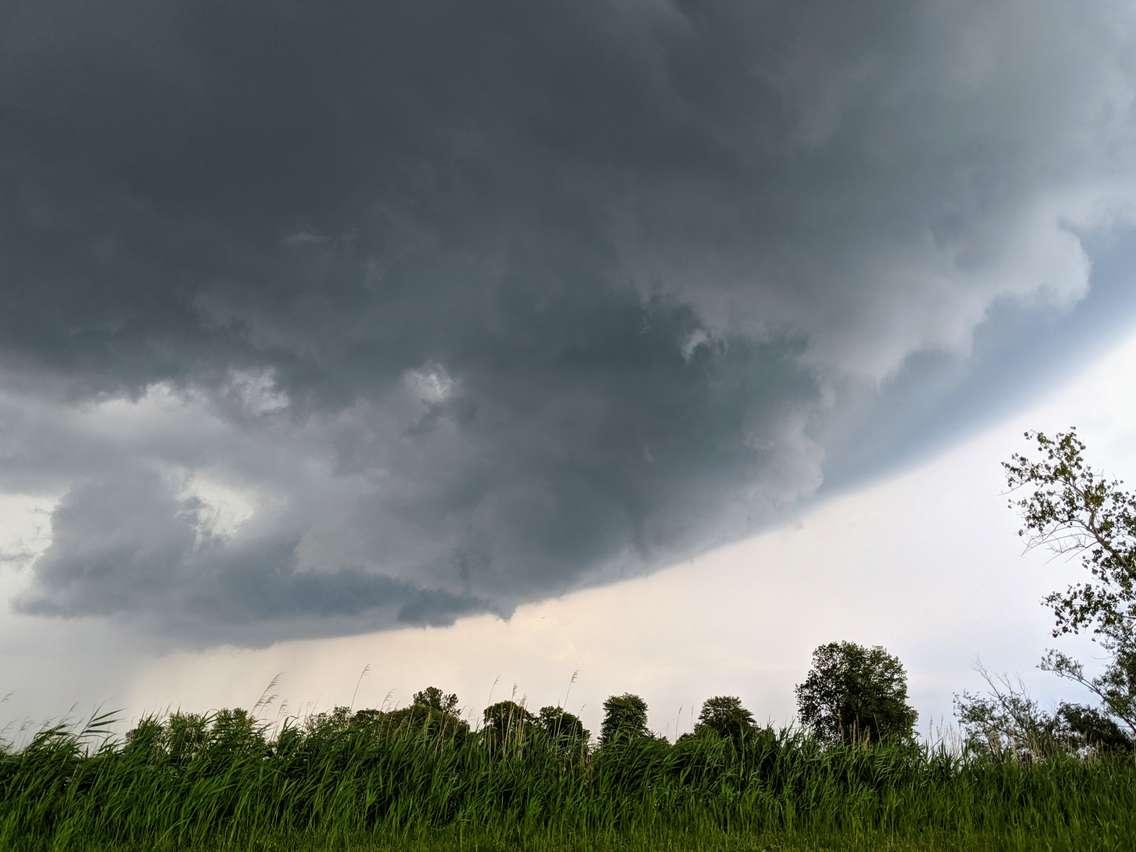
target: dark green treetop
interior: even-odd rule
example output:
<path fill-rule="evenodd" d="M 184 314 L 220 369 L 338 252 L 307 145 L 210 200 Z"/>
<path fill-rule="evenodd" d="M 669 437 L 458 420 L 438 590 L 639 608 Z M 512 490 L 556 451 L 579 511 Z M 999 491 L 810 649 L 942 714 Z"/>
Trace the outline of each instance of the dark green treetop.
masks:
<path fill-rule="evenodd" d="M 711 731 L 725 738 L 738 739 L 746 733 L 753 730 L 755 725 L 754 719 L 749 710 L 744 707 L 738 697 L 730 696 L 717 696 L 706 700 L 702 706 L 695 732 Z"/>
<path fill-rule="evenodd" d="M 547 706 L 540 709 L 537 719 L 540 726 L 552 741 L 560 745 L 587 744 L 590 734 L 578 717 L 560 707 Z"/>
<path fill-rule="evenodd" d="M 609 697 L 603 704 L 604 714 L 599 741 L 601 746 L 617 739 L 644 737 L 651 737 L 647 725 L 647 703 L 640 697 L 631 693 Z"/>
<path fill-rule="evenodd" d="M 805 680 L 796 687 L 798 710 L 802 722 L 820 738 L 829 742 L 865 742 L 872 744 L 885 739 L 912 739 L 917 713 L 908 703 L 906 673 L 900 661 L 880 646 L 868 647 L 845 641 L 821 645 L 814 651 L 811 668 Z"/>
<path fill-rule="evenodd" d="M 456 714 L 459 700 L 455 693 L 445 693 L 437 687 L 431 686 L 413 694 L 412 704 L 445 713 Z"/>
<path fill-rule="evenodd" d="M 520 704 L 511 700 L 503 700 L 493 704 L 483 710 L 484 733 L 496 742 L 521 739 L 526 735 L 535 721 L 535 717 Z"/>
<path fill-rule="evenodd" d="M 459 698 L 453 693 L 446 693 L 433 685 L 413 694 L 412 701 L 408 706 L 391 710 L 362 709 L 347 718 L 348 728 L 366 729 L 376 733 L 396 729 L 413 730 L 432 737 L 440 735 L 462 737 L 469 733 L 469 724 L 458 715 Z M 336 708 L 344 711 L 348 708 Z"/>

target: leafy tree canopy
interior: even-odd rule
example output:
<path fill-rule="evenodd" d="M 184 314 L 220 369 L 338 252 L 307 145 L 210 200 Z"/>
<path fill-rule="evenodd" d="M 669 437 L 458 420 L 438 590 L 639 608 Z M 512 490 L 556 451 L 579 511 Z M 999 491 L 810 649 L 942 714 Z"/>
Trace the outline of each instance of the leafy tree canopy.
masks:
<path fill-rule="evenodd" d="M 390 710 L 367 708 L 353 712 L 347 706 L 339 706 L 329 713 L 321 713 L 308 719 L 306 725 L 309 733 L 318 730 L 321 734 L 330 735 L 340 731 L 351 730 L 377 734 L 386 729 L 403 729 L 412 730 L 430 736 L 463 736 L 469 732 L 469 724 L 458 716 L 459 699 L 454 693 L 444 693 L 441 689 L 432 686 L 413 694 L 411 703 L 407 706 Z"/>
<path fill-rule="evenodd" d="M 703 704 L 696 727 L 695 732 L 711 731 L 725 738 L 738 739 L 756 726 L 752 715 L 742 704 L 738 697 L 730 696 L 717 696 L 706 700 Z"/>
<path fill-rule="evenodd" d="M 413 705 L 425 707 L 429 709 L 451 714 L 456 714 L 459 703 L 459 699 L 455 693 L 445 693 L 437 687 L 431 686 L 414 694 L 412 700 Z"/>
<path fill-rule="evenodd" d="M 578 717 L 560 707 L 547 706 L 540 709 L 538 717 L 538 724 L 554 742 L 565 745 L 572 744 L 586 744 L 590 736 L 589 732 Z"/>
<path fill-rule="evenodd" d="M 1131 742 L 1125 731 L 1108 715 L 1095 708 L 1061 702 L 1053 713 L 1045 712 L 1020 684 L 1015 685 L 1006 676 L 994 677 L 984 669 L 979 669 L 989 686 L 984 694 L 965 692 L 955 698 L 957 719 L 964 736 L 964 747 L 971 752 L 998 755 L 1008 754 L 1026 760 L 1048 757 L 1061 752 L 1116 752 L 1131 749 Z"/>
<path fill-rule="evenodd" d="M 600 742 L 601 746 L 617 739 L 645 737 L 651 737 L 647 725 L 647 703 L 640 697 L 629 693 L 610 697 L 603 703 L 604 717 L 601 727 Z"/>
<path fill-rule="evenodd" d="M 1065 722 L 1096 742 L 1115 744 L 1114 728 L 1136 743 L 1136 494 L 1125 490 L 1122 482 L 1101 477 L 1084 460 L 1085 446 L 1074 429 L 1050 437 L 1043 432 L 1026 432 L 1025 437 L 1036 444 L 1034 457 L 1016 453 L 1003 465 L 1011 492 L 1021 494 L 1008 502 L 1021 513 L 1024 525 L 1018 534 L 1027 540 L 1027 550 L 1045 546 L 1060 554 L 1078 557 L 1089 578 L 1048 595 L 1044 600 L 1055 616 L 1054 636 L 1087 633 L 1107 652 L 1108 662 L 1099 676 L 1086 673 L 1082 663 L 1057 650 L 1049 650 L 1040 667 L 1085 687 L 1099 701 L 1099 709 L 1067 706 Z"/>
<path fill-rule="evenodd" d="M 483 710 L 484 730 L 487 735 L 501 741 L 507 738 L 517 738 L 523 736 L 535 721 L 535 717 L 521 705 L 511 700 L 503 700 L 493 704 Z"/>
<path fill-rule="evenodd" d="M 1136 626 L 1136 494 L 1124 490 L 1120 481 L 1101 478 L 1083 460 L 1084 445 L 1074 429 L 1051 437 L 1039 432 L 1026 432 L 1025 437 L 1037 443 L 1038 459 L 1015 453 L 1004 466 L 1011 490 L 1026 490 L 1026 495 L 1009 502 L 1021 512 L 1025 524 L 1018 534 L 1027 540 L 1028 550 L 1044 545 L 1062 554 L 1079 554 L 1090 579 L 1049 595 L 1045 600 L 1056 616 L 1055 636 L 1088 630 L 1104 644 L 1131 647 Z"/>
<path fill-rule="evenodd" d="M 851 642 L 834 642 L 817 647 L 813 654 L 812 667 L 804 681 L 796 687 L 798 710 L 801 721 L 822 739 L 831 742 L 862 742 L 875 743 L 886 738 L 912 739 L 917 713 L 908 703 L 906 673 L 900 661 L 880 646 L 868 648 Z"/>

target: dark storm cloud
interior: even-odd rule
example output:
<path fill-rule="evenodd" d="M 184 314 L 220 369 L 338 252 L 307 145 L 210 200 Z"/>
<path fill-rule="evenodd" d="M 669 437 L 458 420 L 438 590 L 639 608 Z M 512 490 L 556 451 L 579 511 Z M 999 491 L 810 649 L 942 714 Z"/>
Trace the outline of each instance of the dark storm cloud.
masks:
<path fill-rule="evenodd" d="M 0 289 L 0 486 L 66 495 L 53 519 L 54 538 L 18 605 L 31 612 L 170 619 L 179 636 L 246 640 L 453 619 L 637 572 L 746 534 L 817 492 L 826 466 L 865 477 L 888 463 L 890 449 L 869 451 L 881 400 L 922 406 L 965 382 L 968 347 L 994 305 L 1030 304 L 1044 318 L 1084 297 L 1091 269 L 1084 236 L 1127 217 L 1133 202 L 1131 12 L 1121 3 L 739 3 L 660 0 L 364 4 L 112 2 L 85 7 L 49 0 L 10 7 L 0 33 Z M 224 533 L 213 528 L 205 482 L 234 487 L 256 505 L 252 520 Z"/>
<path fill-rule="evenodd" d="M 37 562 L 38 589 L 17 602 L 26 613 L 63 616 L 124 614 L 175 635 L 210 630 L 213 641 L 262 639 L 272 635 L 265 622 L 309 623 L 309 630 L 325 632 L 342 626 L 343 619 L 368 617 L 383 623 L 448 623 L 458 615 L 492 608 L 484 601 L 421 588 L 381 575 L 344 567 L 323 574 L 296 571 L 300 533 L 258 530 L 235 545 L 213 539 L 202 524 L 205 507 L 199 499 L 181 497 L 158 475 L 148 470 L 118 470 L 112 478 L 90 480 L 71 490 L 54 512 L 54 542 Z"/>

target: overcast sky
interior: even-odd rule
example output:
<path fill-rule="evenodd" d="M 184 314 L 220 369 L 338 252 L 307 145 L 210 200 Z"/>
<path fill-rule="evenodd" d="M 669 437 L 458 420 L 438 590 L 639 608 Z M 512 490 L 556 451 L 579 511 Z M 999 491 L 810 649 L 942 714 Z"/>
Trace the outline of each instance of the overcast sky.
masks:
<path fill-rule="evenodd" d="M 531 693 L 602 660 L 587 696 L 634 687 L 669 706 L 709 691 L 770 691 L 769 714 L 788 713 L 775 670 L 797 672 L 833 631 L 898 645 L 917 659 L 926 699 L 938 709 L 982 637 L 1017 665 L 1038 653 L 1040 574 L 983 555 L 1014 525 L 997 496 L 998 465 L 1053 388 L 1111 387 L 1133 375 L 1121 357 L 1136 325 L 1136 117 L 1136 11 L 1129 2 L 729 2 L 678 0 L 362 4 L 111 2 L 91 6 L 46 0 L 5 6 L 0 20 L 0 585 L 8 602 L 0 627 L 14 714 L 57 714 L 47 701 L 95 695 L 133 708 L 192 701 L 237 701 L 276 659 L 314 691 L 332 689 L 313 675 L 364 660 L 375 689 L 409 690 L 397 672 L 452 674 L 465 689 L 516 670 L 540 682 L 517 684 Z M 1080 408 L 1044 408 L 1064 426 L 1099 416 L 1097 391 Z M 879 519 L 920 506 L 902 537 Z M 724 623 L 759 625 L 723 651 Z M 1008 578 L 1003 598 L 973 586 L 998 572 Z M 1124 466 L 1125 454 L 1102 450 L 1101 465 Z"/>

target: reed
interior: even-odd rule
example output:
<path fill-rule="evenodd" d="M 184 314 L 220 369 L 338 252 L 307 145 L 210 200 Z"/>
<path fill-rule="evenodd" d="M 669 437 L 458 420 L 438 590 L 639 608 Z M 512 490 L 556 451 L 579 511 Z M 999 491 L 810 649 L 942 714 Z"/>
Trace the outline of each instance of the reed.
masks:
<path fill-rule="evenodd" d="M 1130 754 L 1086 758 L 1064 753 L 1029 763 L 1007 756 L 968 757 L 936 745 L 826 746 L 798 730 L 755 729 L 732 739 L 711 735 L 687 736 L 672 744 L 654 737 L 621 738 L 597 749 L 523 725 L 510 732 L 471 731 L 449 714 L 339 713 L 288 724 L 270 735 L 249 713 L 238 710 L 143 719 L 125 739 L 108 736 L 109 716 L 96 717 L 80 731 L 56 727 L 39 732 L 25 747 L 0 752 L 0 847 L 16 849 L 376 849 L 960 849 L 1136 849 L 1136 761 Z"/>

